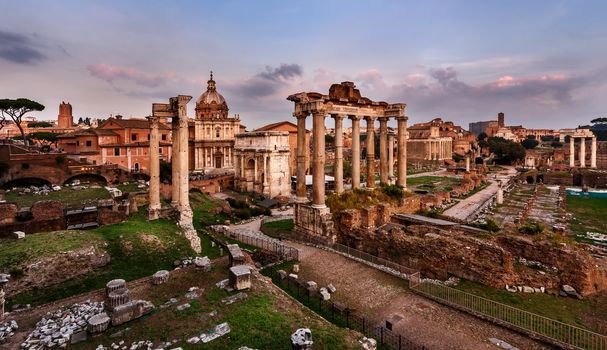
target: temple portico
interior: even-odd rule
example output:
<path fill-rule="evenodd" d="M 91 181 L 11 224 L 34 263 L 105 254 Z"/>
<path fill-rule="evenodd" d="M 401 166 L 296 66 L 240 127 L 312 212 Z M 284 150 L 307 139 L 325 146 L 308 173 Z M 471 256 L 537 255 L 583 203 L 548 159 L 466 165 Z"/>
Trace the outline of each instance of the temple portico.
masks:
<path fill-rule="evenodd" d="M 565 136 L 569 136 L 569 166 L 573 168 L 576 166 L 575 151 L 575 139 L 579 139 L 579 146 L 578 155 L 580 168 L 585 168 L 587 165 L 586 160 L 586 139 L 591 138 L 590 161 L 590 168 L 597 168 L 597 140 L 595 135 L 588 129 L 576 129 L 573 131 L 560 134 L 563 141 Z"/>
<path fill-rule="evenodd" d="M 398 175 L 398 186 L 406 187 L 406 128 L 405 103 L 389 104 L 385 102 L 376 102 L 362 96 L 350 81 L 332 85 L 328 96 L 317 93 L 301 93 L 289 96 L 287 99 L 295 103 L 294 115 L 298 121 L 298 143 L 304 140 L 306 119 L 311 114 L 313 127 L 313 169 L 312 202 L 308 206 L 305 187 L 305 152 L 298 144 L 297 195 L 298 202 L 295 209 L 295 224 L 297 232 L 321 238 L 326 241 L 334 241 L 331 217 L 325 203 L 325 119 L 328 115 L 335 119 L 335 169 L 336 193 L 343 192 L 343 121 L 346 117 L 352 121 L 352 189 L 360 189 L 360 119 L 366 120 L 367 189 L 375 188 L 375 121 L 380 120 L 379 134 L 380 182 L 388 185 L 393 178 L 394 149 L 394 135 L 389 135 L 387 126 L 390 119 L 396 119 L 398 123 L 398 149 L 397 153 Z"/>

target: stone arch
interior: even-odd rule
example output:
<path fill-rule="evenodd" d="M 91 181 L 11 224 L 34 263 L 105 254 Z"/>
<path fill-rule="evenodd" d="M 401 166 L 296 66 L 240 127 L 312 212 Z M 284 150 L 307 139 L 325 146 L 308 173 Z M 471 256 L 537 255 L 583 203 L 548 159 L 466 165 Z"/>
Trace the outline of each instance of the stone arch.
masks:
<path fill-rule="evenodd" d="M 79 180 L 84 183 L 85 182 L 98 184 L 102 186 L 107 186 L 108 182 L 107 178 L 102 175 L 91 173 L 82 173 L 70 177 L 68 178 L 64 181 L 64 185 L 72 183 L 75 180 Z"/>

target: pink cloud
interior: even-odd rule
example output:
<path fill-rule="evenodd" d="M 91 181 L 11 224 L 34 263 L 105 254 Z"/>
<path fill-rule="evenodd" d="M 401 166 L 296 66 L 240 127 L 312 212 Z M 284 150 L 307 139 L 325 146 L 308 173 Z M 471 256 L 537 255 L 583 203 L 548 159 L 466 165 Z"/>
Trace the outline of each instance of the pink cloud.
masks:
<path fill-rule="evenodd" d="M 112 66 L 102 63 L 97 64 L 92 64 L 87 66 L 87 69 L 91 75 L 106 81 L 111 82 L 118 80 L 122 80 L 131 81 L 138 85 L 150 87 L 157 87 L 164 84 L 168 81 L 178 78 L 175 72 L 169 72 L 159 75 L 146 74 L 134 68 L 116 66 Z"/>

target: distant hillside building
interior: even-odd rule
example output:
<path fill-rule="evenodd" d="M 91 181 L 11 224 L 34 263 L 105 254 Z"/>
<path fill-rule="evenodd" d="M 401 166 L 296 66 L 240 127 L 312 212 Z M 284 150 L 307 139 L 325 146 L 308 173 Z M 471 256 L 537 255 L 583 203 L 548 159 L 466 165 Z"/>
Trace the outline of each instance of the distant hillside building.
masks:
<path fill-rule="evenodd" d="M 291 122 L 287 121 L 284 121 L 266 125 L 253 131 L 285 131 L 289 132 L 290 158 L 290 163 L 291 175 L 295 176 L 297 161 L 296 157 L 297 151 L 297 125 Z M 306 174 L 309 174 L 310 168 L 310 152 L 305 152 L 306 156 L 305 163 Z M 306 130 L 305 146 L 307 150 L 310 150 L 310 138 L 311 132 L 308 130 Z"/>

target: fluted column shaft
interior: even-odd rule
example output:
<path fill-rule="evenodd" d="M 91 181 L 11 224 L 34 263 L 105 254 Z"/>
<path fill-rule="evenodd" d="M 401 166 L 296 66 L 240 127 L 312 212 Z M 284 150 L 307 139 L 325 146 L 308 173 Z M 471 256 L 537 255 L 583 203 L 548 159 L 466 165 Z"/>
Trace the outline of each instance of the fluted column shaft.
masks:
<path fill-rule="evenodd" d="M 387 128 L 388 118 L 386 117 L 379 117 L 380 129 L 380 145 L 379 143 L 380 151 L 379 149 L 380 157 L 380 184 L 388 184 L 389 180 L 388 175 L 388 165 L 387 144 L 388 132 Z"/>
<path fill-rule="evenodd" d="M 181 213 L 191 211 L 189 200 L 189 166 L 188 155 L 188 117 L 184 115 L 179 117 L 179 169 L 180 167 L 179 176 L 179 203 Z"/>
<path fill-rule="evenodd" d="M 317 111 L 313 113 L 313 136 L 314 140 L 313 163 L 313 206 L 318 208 L 325 207 L 325 173 L 324 169 L 325 163 L 325 114 L 321 111 Z"/>
<path fill-rule="evenodd" d="M 392 185 L 393 182 L 394 176 L 394 135 L 395 134 L 391 133 L 388 136 L 388 175 L 389 181 Z"/>
<path fill-rule="evenodd" d="M 360 156 L 361 152 L 360 145 L 360 116 L 351 116 L 349 117 L 352 121 L 352 161 L 351 159 L 352 185 L 353 189 L 360 189 Z"/>
<path fill-rule="evenodd" d="M 582 167 L 582 168 L 586 166 L 585 161 L 585 153 L 586 149 L 585 144 L 585 139 L 583 136 L 580 141 L 580 148 L 579 153 L 580 163 L 580 167 Z"/>
<path fill-rule="evenodd" d="M 374 167 L 375 163 L 375 150 L 374 146 L 375 132 L 375 118 L 366 116 L 365 119 L 367 123 L 367 178 L 367 188 L 372 189 L 375 187 L 375 171 Z"/>
<path fill-rule="evenodd" d="M 159 155 L 159 117 L 155 116 L 148 117 L 150 124 L 149 158 L 149 171 L 150 175 L 149 188 L 149 198 L 148 219 L 153 220 L 158 219 L 159 211 L 161 207 L 159 190 L 160 186 L 160 179 L 159 174 L 160 170 Z"/>
<path fill-rule="evenodd" d="M 305 122 L 307 115 L 303 114 L 301 115 L 297 115 L 297 158 L 296 156 L 297 164 L 297 169 L 296 174 L 297 178 L 296 187 L 296 194 L 298 202 L 307 202 L 307 194 L 305 176 L 306 178 L 306 152 L 309 151 L 305 149 L 306 143 L 306 129 Z"/>
<path fill-rule="evenodd" d="M 179 205 L 180 188 L 179 183 L 180 183 L 179 174 L 180 169 L 179 162 L 180 158 L 179 153 L 180 138 L 179 136 L 180 132 L 179 125 L 179 118 L 173 116 L 172 121 L 172 157 L 171 161 L 172 169 L 172 188 L 171 205 L 176 209 Z"/>
<path fill-rule="evenodd" d="M 398 174 L 397 185 L 406 188 L 407 184 L 407 141 L 406 137 L 407 133 L 407 117 L 397 117 L 397 124 L 398 132 L 397 136 L 398 140 Z"/>
<path fill-rule="evenodd" d="M 569 145 L 570 143 L 569 159 L 569 163 L 570 167 L 574 167 L 575 165 L 575 149 L 574 142 L 575 138 L 572 136 L 570 136 L 570 140 Z"/>
<path fill-rule="evenodd" d="M 335 188 L 336 193 L 340 194 L 344 191 L 343 180 L 343 123 L 344 115 L 333 115 L 335 122 L 335 136 L 334 140 L 335 144 L 335 162 L 334 166 Z"/>
<path fill-rule="evenodd" d="M 597 162 L 596 164 L 597 158 L 597 141 L 596 137 L 592 137 L 591 142 L 591 168 L 596 168 L 597 166 Z"/>

